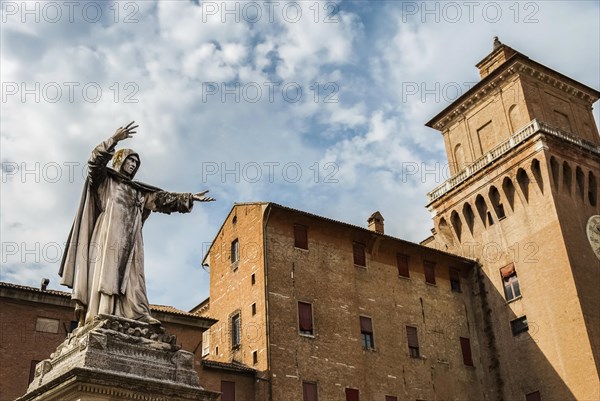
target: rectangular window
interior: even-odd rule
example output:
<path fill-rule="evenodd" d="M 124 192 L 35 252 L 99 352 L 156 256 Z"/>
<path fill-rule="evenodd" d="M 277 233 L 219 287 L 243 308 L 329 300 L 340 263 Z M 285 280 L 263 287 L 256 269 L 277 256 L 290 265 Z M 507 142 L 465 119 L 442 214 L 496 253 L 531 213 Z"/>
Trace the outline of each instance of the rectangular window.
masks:
<path fill-rule="evenodd" d="M 253 303 L 251 306 L 252 316 L 256 315 L 256 303 Z"/>
<path fill-rule="evenodd" d="M 357 389 L 347 388 L 345 389 L 346 401 L 359 401 L 359 390 Z"/>
<path fill-rule="evenodd" d="M 202 357 L 203 357 L 209 354 L 210 346 L 210 330 L 207 330 L 202 333 Z"/>
<path fill-rule="evenodd" d="M 256 280 L 254 272 L 251 276 L 251 285 L 255 285 L 256 281 Z"/>
<path fill-rule="evenodd" d="M 303 401 L 318 401 L 317 387 L 316 383 L 303 382 L 302 384 L 303 388 Z"/>
<path fill-rule="evenodd" d="M 459 269 L 454 268 L 450 267 L 449 274 L 450 278 L 451 290 L 453 292 L 461 292 L 460 271 Z"/>
<path fill-rule="evenodd" d="M 304 249 L 308 249 L 307 228 L 306 226 L 295 224 L 294 227 L 294 246 L 297 248 Z"/>
<path fill-rule="evenodd" d="M 236 239 L 231 243 L 231 262 L 232 264 L 239 261 L 239 241 L 240 240 Z"/>
<path fill-rule="evenodd" d="M 409 256 L 401 253 L 397 253 L 397 262 L 398 272 L 399 276 L 406 277 L 410 277 L 409 272 Z"/>
<path fill-rule="evenodd" d="M 221 401 L 235 401 L 235 382 L 227 381 L 221 381 Z"/>
<path fill-rule="evenodd" d="M 418 358 L 420 357 L 418 337 L 417 332 L 417 328 L 410 326 L 406 326 L 407 337 L 407 341 L 409 350 L 410 357 L 414 358 Z"/>
<path fill-rule="evenodd" d="M 467 338 L 460 337 L 460 343 L 462 352 L 463 360 L 464 365 L 469 366 L 474 366 L 473 363 L 471 351 L 470 340 L 471 339 Z"/>
<path fill-rule="evenodd" d="M 257 351 L 253 351 L 252 353 L 253 363 L 255 366 L 258 362 L 258 353 Z"/>
<path fill-rule="evenodd" d="M 241 340 L 241 334 L 240 315 L 241 314 L 237 313 L 231 317 L 231 328 L 232 348 L 234 348 L 239 347 Z"/>
<path fill-rule="evenodd" d="M 398 401 L 398 398 L 395 396 L 390 396 L 386 395 L 385 397 L 385 401 Z"/>
<path fill-rule="evenodd" d="M 353 243 L 353 255 L 354 265 L 365 267 L 366 267 L 365 245 L 361 243 L 355 243 L 357 242 Z"/>
<path fill-rule="evenodd" d="M 510 322 L 513 336 L 516 336 L 521 333 L 528 331 L 528 324 L 526 316 L 522 316 Z"/>
<path fill-rule="evenodd" d="M 512 263 L 500 269 L 500 272 L 503 282 L 505 297 L 506 301 L 510 301 L 521 296 L 519 284 L 515 268 L 513 263 Z"/>
<path fill-rule="evenodd" d="M 424 269 L 425 279 L 426 283 L 432 284 L 436 284 L 435 273 L 435 263 L 433 262 L 428 261 L 424 261 Z"/>
<path fill-rule="evenodd" d="M 370 349 L 374 349 L 374 342 L 372 322 L 371 318 L 360 316 L 360 324 L 361 334 L 362 348 L 366 350 Z"/>
<path fill-rule="evenodd" d="M 313 322 L 312 307 L 311 303 L 299 302 L 298 303 L 299 330 L 300 334 L 309 335 L 313 335 L 314 333 Z"/>
<path fill-rule="evenodd" d="M 526 401 L 541 401 L 541 395 L 539 391 L 537 391 L 527 394 L 526 395 Z"/>
<path fill-rule="evenodd" d="M 36 325 L 35 330 L 38 332 L 57 334 L 59 331 L 59 327 L 60 321 L 57 319 L 38 317 L 36 321 Z"/>

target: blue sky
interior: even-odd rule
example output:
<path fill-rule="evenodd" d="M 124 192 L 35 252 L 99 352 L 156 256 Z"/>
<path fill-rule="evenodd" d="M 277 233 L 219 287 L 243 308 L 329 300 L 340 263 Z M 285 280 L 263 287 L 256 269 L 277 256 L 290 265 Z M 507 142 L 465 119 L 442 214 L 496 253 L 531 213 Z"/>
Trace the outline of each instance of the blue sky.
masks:
<path fill-rule="evenodd" d="M 1 208 L 2 262 L 0 280 L 37 286 L 43 276 L 51 279 L 51 288 L 59 289 L 57 273 L 60 257 L 79 199 L 85 164 L 93 147 L 132 119 L 141 125 L 136 136 L 121 144 L 139 151 L 142 163 L 136 179 L 173 191 L 191 192 L 209 189 L 218 202 L 197 205 L 191 215 L 152 215 L 144 227 L 146 273 L 150 302 L 188 309 L 208 296 L 208 274 L 201 268 L 202 250 L 210 243 L 234 202 L 271 201 L 362 226 L 370 214 L 378 209 L 385 218 L 386 233 L 417 242 L 428 236 L 431 225 L 425 194 L 448 178 L 442 136 L 423 124 L 479 79 L 475 64 L 491 51 L 493 36 L 535 60 L 596 89 L 600 88 L 600 9 L 598 1 L 468 2 L 335 1 L 255 2 L 124 1 L 120 2 L 1 2 L 1 65 L 2 95 L 0 124 L 2 173 Z"/>

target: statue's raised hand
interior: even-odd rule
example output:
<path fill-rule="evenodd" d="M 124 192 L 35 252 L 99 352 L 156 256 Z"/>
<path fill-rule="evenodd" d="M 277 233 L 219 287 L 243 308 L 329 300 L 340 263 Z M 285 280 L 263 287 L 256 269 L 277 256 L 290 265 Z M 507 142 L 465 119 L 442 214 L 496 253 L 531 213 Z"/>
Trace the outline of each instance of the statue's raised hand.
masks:
<path fill-rule="evenodd" d="M 134 136 L 132 135 L 136 133 L 135 129 L 140 125 L 136 125 L 132 126 L 134 124 L 134 120 L 127 125 L 128 126 L 123 127 L 119 127 L 113 135 L 112 138 L 117 142 L 118 142 L 124 139 L 131 138 Z"/>
<path fill-rule="evenodd" d="M 194 201 L 204 202 L 208 202 L 215 201 L 215 198 L 214 198 L 206 196 L 204 195 L 210 191 L 207 190 L 205 191 L 194 194 L 193 193 L 193 197 Z"/>

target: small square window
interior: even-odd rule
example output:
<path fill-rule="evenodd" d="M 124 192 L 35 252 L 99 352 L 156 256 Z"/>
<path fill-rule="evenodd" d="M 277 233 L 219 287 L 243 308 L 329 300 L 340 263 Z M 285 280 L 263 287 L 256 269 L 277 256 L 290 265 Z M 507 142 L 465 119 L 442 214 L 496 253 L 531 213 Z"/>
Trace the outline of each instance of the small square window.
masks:
<path fill-rule="evenodd" d="M 346 401 L 359 401 L 359 390 L 357 389 L 347 388 L 345 389 Z"/>
<path fill-rule="evenodd" d="M 449 271 L 451 290 L 453 292 L 461 292 L 460 271 L 459 269 L 453 268 L 451 267 Z"/>
<path fill-rule="evenodd" d="M 365 246 L 364 244 L 355 242 L 354 244 L 353 242 L 353 259 L 354 265 L 364 267 L 366 267 L 366 263 Z"/>
<path fill-rule="evenodd" d="M 539 391 L 537 391 L 530 393 L 526 394 L 526 401 L 541 401 L 541 395 Z"/>
<path fill-rule="evenodd" d="M 368 317 L 360 316 L 360 320 L 361 338 L 362 348 L 365 350 L 374 350 L 374 342 L 373 331 L 372 320 Z"/>
<path fill-rule="evenodd" d="M 526 332 L 529 330 L 528 323 L 526 316 L 522 316 L 510 322 L 513 336 L 517 336 L 521 333 Z"/>
<path fill-rule="evenodd" d="M 424 266 L 425 282 L 429 284 L 436 284 L 435 271 L 435 263 L 433 262 L 428 261 L 424 261 Z"/>
<path fill-rule="evenodd" d="M 385 397 L 385 401 L 398 401 L 398 398 L 396 396 L 392 396 L 386 395 Z"/>
<path fill-rule="evenodd" d="M 308 249 L 307 227 L 302 225 L 296 224 L 294 224 L 294 246 L 297 248 L 304 249 Z"/>
<path fill-rule="evenodd" d="M 317 383 L 304 382 L 302 383 L 303 389 L 303 401 L 318 401 L 317 387 Z"/>

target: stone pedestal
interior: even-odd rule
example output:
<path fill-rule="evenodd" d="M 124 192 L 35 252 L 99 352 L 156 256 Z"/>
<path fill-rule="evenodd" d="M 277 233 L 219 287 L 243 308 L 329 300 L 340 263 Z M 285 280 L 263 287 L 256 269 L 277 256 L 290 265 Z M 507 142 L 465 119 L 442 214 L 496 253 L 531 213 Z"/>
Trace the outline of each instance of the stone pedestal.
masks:
<path fill-rule="evenodd" d="M 35 377 L 24 396 L 20 397 L 16 401 L 116 401 L 129 400 L 160 401 L 181 401 L 186 400 L 215 401 L 219 394 L 205 390 L 199 385 L 198 375 L 193 367 L 193 355 L 177 346 L 175 336 L 168 335 L 162 327 L 110 315 L 99 315 L 95 320 L 76 330 L 60 345 L 50 359 L 42 361 L 36 366 Z"/>

